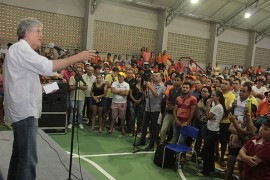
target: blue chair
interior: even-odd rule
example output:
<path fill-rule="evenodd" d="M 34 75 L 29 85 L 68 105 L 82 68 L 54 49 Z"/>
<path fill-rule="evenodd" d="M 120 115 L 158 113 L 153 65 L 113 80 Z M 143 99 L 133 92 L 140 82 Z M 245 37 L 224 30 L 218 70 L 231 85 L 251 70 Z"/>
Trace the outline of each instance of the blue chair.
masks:
<path fill-rule="evenodd" d="M 196 158 L 197 172 L 198 170 L 198 163 L 197 154 L 195 150 L 191 147 L 185 146 L 187 145 L 179 144 L 169 144 L 165 146 L 164 147 L 163 157 L 162 164 L 162 168 L 163 168 L 165 156 L 165 153 L 166 149 L 169 149 L 177 153 L 179 153 L 178 160 L 178 168 L 181 168 L 180 162 L 181 154 L 184 153 L 194 153 Z M 185 137 L 190 137 L 196 140 L 198 133 L 199 130 L 197 128 L 190 126 L 183 126 L 185 127 L 181 128 L 179 139 L 180 139 L 181 135 Z"/>

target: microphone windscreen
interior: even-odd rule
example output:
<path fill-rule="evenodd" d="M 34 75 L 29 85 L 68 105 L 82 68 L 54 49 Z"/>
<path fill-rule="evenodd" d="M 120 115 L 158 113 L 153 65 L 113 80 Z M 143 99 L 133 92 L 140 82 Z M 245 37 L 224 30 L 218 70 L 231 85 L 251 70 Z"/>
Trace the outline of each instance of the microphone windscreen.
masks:
<path fill-rule="evenodd" d="M 54 48 L 55 44 L 54 46 L 54 43 L 49 43 L 48 46 L 50 48 Z"/>

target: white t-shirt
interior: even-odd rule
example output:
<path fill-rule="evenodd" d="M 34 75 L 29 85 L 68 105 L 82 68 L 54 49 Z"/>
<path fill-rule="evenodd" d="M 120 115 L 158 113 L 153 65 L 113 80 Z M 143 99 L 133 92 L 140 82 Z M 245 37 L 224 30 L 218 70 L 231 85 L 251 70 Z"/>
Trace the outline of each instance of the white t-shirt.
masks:
<path fill-rule="evenodd" d="M 219 131 L 220 122 L 223 116 L 224 112 L 223 108 L 221 104 L 219 104 L 217 105 L 212 107 L 210 110 L 211 113 L 215 114 L 213 118 L 213 119 L 207 121 L 207 128 L 211 131 Z"/>
<path fill-rule="evenodd" d="M 91 97 L 91 93 L 92 87 L 94 82 L 96 82 L 96 77 L 93 75 L 89 76 L 88 74 L 84 74 L 83 77 L 87 85 L 87 90 L 83 91 L 85 92 L 85 97 Z"/>
<path fill-rule="evenodd" d="M 259 89 L 255 86 L 257 85 L 253 86 L 252 85 L 252 90 L 257 94 L 265 94 L 263 93 L 267 92 L 267 88 L 263 86 Z"/>
<path fill-rule="evenodd" d="M 115 81 L 111 86 L 111 88 L 115 88 L 117 90 L 130 90 L 129 84 L 124 81 L 125 82 L 120 83 L 117 81 Z M 113 97 L 112 102 L 117 103 L 126 103 L 127 101 L 127 96 L 117 95 L 119 94 L 113 94 Z"/>

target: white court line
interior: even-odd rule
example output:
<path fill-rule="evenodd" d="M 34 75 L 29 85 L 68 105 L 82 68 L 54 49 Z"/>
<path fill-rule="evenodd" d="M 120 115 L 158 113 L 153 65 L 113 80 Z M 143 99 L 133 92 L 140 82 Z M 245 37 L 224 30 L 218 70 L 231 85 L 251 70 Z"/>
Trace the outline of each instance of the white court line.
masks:
<path fill-rule="evenodd" d="M 94 162 L 84 157 L 81 157 L 81 159 L 91 164 L 97 169 L 110 180 L 117 180 L 113 177 L 107 172 L 97 164 Z"/>
<path fill-rule="evenodd" d="M 92 165 L 98 170 L 105 176 L 110 180 L 117 180 L 113 177 L 101 167 L 99 165 L 92 161 L 84 157 L 80 156 L 80 160 L 81 159 Z M 79 157 L 78 155 L 73 153 L 73 158 L 77 158 Z M 70 153 L 66 151 L 68 154 Z"/>
<path fill-rule="evenodd" d="M 178 172 L 182 180 L 187 180 L 182 171 L 182 169 L 179 169 Z"/>
<path fill-rule="evenodd" d="M 143 154 L 151 154 L 155 152 L 153 151 L 146 151 L 148 152 L 143 152 L 131 153 L 133 152 L 129 153 L 131 152 L 127 153 L 119 153 L 107 154 L 103 154 L 89 155 L 81 155 L 81 157 L 96 157 L 111 156 L 115 156 L 124 155 L 128 155 Z"/>

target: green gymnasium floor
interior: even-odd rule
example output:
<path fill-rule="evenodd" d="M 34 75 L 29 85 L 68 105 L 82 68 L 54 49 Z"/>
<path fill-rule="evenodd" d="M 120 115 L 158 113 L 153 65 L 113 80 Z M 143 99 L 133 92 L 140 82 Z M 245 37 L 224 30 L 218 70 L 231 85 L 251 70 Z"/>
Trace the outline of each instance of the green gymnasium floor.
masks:
<path fill-rule="evenodd" d="M 81 163 L 82 167 L 98 180 L 112 179 L 121 180 L 136 180 L 140 179 L 145 180 L 172 180 L 181 179 L 194 180 L 219 179 L 221 178 L 200 177 L 196 176 L 196 171 L 195 164 L 190 160 L 183 170 L 182 179 L 176 169 L 163 169 L 157 166 L 153 162 L 154 152 L 143 152 L 132 154 L 133 148 L 132 144 L 134 140 L 134 137 L 123 136 L 117 131 L 110 135 L 105 132 L 99 134 L 97 131 L 91 132 L 88 131 L 88 127 L 85 126 L 85 129 L 81 130 L 81 129 L 78 130 L 80 149 Z M 69 132 L 65 135 L 50 135 L 50 137 L 56 141 L 65 151 L 70 152 L 70 139 L 71 133 Z M 74 147 L 73 151 L 75 160 L 78 161 L 78 151 L 77 134 L 75 131 Z"/>

